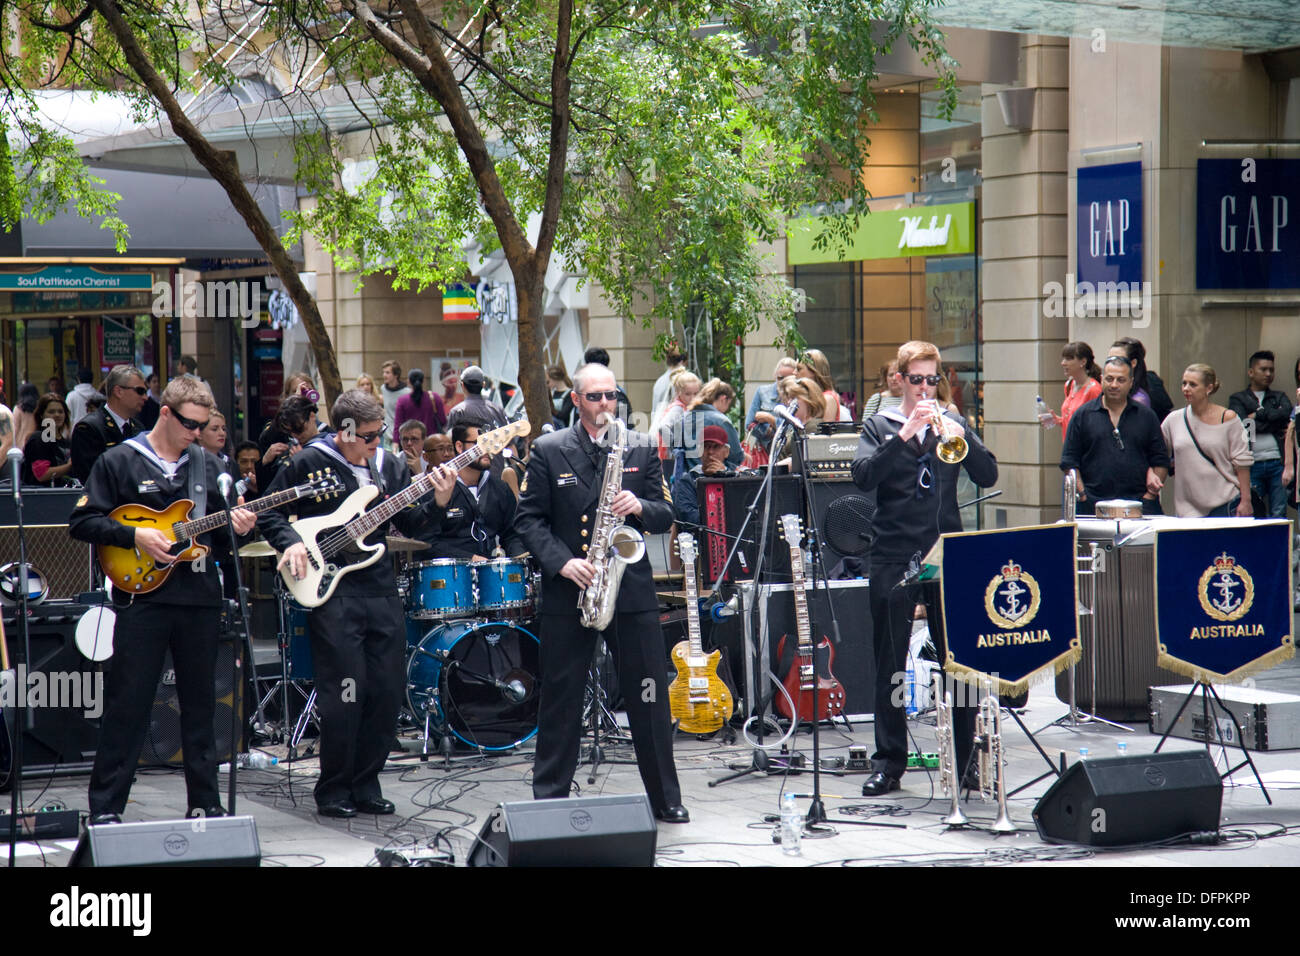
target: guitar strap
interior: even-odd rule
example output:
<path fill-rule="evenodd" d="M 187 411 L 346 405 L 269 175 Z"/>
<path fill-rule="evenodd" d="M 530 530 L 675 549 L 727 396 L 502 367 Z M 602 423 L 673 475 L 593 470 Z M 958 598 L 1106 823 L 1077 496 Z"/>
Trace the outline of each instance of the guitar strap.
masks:
<path fill-rule="evenodd" d="M 190 513 L 190 520 L 201 518 L 206 514 L 207 495 L 204 483 L 206 479 L 206 462 L 204 449 L 197 443 L 192 443 L 188 449 L 189 460 L 188 475 L 189 497 L 194 503 Z"/>

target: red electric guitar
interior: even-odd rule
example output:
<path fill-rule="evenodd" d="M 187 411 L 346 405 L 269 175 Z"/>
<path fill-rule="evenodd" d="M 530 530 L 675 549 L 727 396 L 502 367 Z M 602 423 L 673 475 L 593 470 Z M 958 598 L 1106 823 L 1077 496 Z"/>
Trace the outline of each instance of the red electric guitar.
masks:
<path fill-rule="evenodd" d="M 787 514 L 780 517 L 784 536 L 790 551 L 798 645 L 792 665 L 781 683 L 795 702 L 799 721 L 830 720 L 842 714 L 845 702 L 844 690 L 833 674 L 834 649 L 824 636 L 814 650 L 806 598 L 801 528 L 798 515 Z M 777 694 L 777 709 L 787 718 L 795 718 L 784 695 Z M 778 657 L 782 658 L 787 635 L 783 635 L 778 646 Z M 814 712 L 814 685 L 817 689 L 817 708 Z"/>

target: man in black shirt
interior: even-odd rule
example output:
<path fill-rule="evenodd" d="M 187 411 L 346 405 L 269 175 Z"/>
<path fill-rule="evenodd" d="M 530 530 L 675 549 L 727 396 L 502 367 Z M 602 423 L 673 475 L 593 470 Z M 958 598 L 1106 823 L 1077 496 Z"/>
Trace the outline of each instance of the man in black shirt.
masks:
<path fill-rule="evenodd" d="M 1234 394 L 1229 398 L 1229 407 L 1244 422 L 1253 423 L 1253 439 L 1251 449 L 1254 459 L 1250 472 L 1251 487 L 1267 501 L 1269 513 L 1258 517 L 1286 517 L 1286 487 L 1282 480 L 1284 444 L 1291 413 L 1291 402 L 1284 392 L 1270 389 L 1274 379 L 1275 361 L 1274 352 L 1264 350 L 1252 354 L 1248 368 L 1249 387 Z"/>
<path fill-rule="evenodd" d="M 897 360 L 904 402 L 867 418 L 851 475 L 859 488 L 877 495 L 871 556 L 870 595 L 876 662 L 874 771 L 863 786 L 863 796 L 877 796 L 899 788 L 908 753 L 905 705 L 900 690 L 920 586 L 908 578 L 909 563 L 925 554 L 942 533 L 962 531 L 956 496 L 958 474 L 963 467 L 978 487 L 991 487 L 998 479 L 997 460 L 954 412 L 941 412 L 934 395 L 942 374 L 939 350 L 930 342 L 912 341 L 900 347 Z M 945 429 L 966 439 L 969 453 L 960 464 L 942 462 L 937 453 L 934 418 L 942 414 Z M 959 706 L 953 714 L 958 767 L 965 767 L 972 749 L 973 708 Z"/>
<path fill-rule="evenodd" d="M 1102 396 L 1082 405 L 1071 418 L 1060 462 L 1062 472 L 1075 471 L 1078 478 L 1079 514 L 1093 514 L 1097 500 L 1116 499 L 1141 500 L 1144 514 L 1162 515 L 1157 495 L 1169 471 L 1170 460 L 1155 413 L 1131 399 L 1132 370 L 1128 361 L 1120 356 L 1105 359 L 1102 378 Z"/>
<path fill-rule="evenodd" d="M 145 737 L 166 650 L 171 649 L 181 705 L 180 719 L 189 815 L 220 816 L 214 719 L 220 590 L 214 555 L 205 560 L 179 565 L 156 591 L 132 596 L 115 590 L 116 617 L 113 658 L 108 670 L 105 705 L 89 788 L 90 824 L 117 823 L 125 807 Z M 174 562 L 168 550 L 173 542 L 159 530 L 145 526 L 127 527 L 108 516 L 122 504 L 139 504 L 159 511 L 189 496 L 191 467 L 202 469 L 194 478 L 206 491 L 206 512 L 215 514 L 224 507 L 219 491 L 217 459 L 196 443 L 214 405 L 209 389 L 195 378 L 177 378 L 163 392 L 159 418 L 153 430 L 108 449 L 95 462 L 69 523 L 71 537 L 101 545 L 140 549 L 162 565 Z M 252 512 L 237 507 L 230 515 L 236 534 L 248 535 L 256 520 Z M 224 528 L 198 539 L 221 553 L 227 535 Z"/>

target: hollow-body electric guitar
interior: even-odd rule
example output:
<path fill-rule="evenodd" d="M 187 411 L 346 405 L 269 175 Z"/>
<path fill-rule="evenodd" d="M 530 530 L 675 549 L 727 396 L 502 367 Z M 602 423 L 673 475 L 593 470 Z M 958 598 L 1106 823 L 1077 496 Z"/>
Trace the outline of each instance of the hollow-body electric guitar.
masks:
<path fill-rule="evenodd" d="M 707 655 L 703 652 L 700 631 L 695 542 L 691 535 L 682 532 L 677 539 L 684 570 L 688 629 L 688 640 L 677 643 L 670 654 L 678 672 L 668 689 L 670 710 L 680 729 L 691 734 L 707 734 L 721 729 L 733 714 L 733 703 L 729 688 L 716 674 L 722 651 L 716 650 Z"/>
<path fill-rule="evenodd" d="M 124 548 L 106 545 L 97 546 L 99 563 L 114 587 L 128 594 L 147 594 L 161 587 L 178 563 L 197 561 L 211 550 L 196 541 L 198 536 L 227 525 L 226 511 L 214 512 L 189 521 L 189 514 L 195 502 L 183 498 L 161 511 L 137 504 L 122 505 L 110 512 L 109 517 L 127 527 L 156 529 L 173 541 L 174 562 L 159 566 L 148 553 L 138 548 Z M 309 480 L 292 488 L 258 498 L 238 507 L 257 513 L 306 497 L 322 500 L 338 492 L 343 485 L 331 469 L 327 468 L 307 476 Z"/>
<path fill-rule="evenodd" d="M 833 719 L 844 711 L 845 692 L 833 673 L 834 649 L 825 637 L 814 649 L 806 598 L 801 531 L 797 514 L 781 515 L 783 534 L 789 547 L 793 582 L 793 593 L 798 645 L 794 660 L 782 683 L 796 704 L 797 718 L 790 711 L 790 707 L 783 695 L 778 695 L 777 707 L 784 716 L 802 721 Z M 778 647 L 778 657 L 782 657 L 787 636 L 783 636 Z M 816 713 L 814 713 L 814 685 L 818 691 Z"/>
<path fill-rule="evenodd" d="M 281 575 L 294 600 L 306 608 L 319 607 L 330 598 L 342 576 L 377 562 L 387 550 L 382 542 L 367 544 L 365 539 L 403 509 L 433 490 L 433 473 L 427 472 L 414 478 L 411 485 L 367 511 L 367 507 L 378 493 L 378 487 L 368 485 L 355 489 L 331 514 L 299 518 L 292 526 L 308 549 L 306 574 L 300 579 L 293 576 L 287 563 L 281 567 Z M 530 427 L 525 419 L 480 435 L 475 445 L 442 465 L 454 473 L 485 455 L 496 455 L 515 438 L 527 434 Z"/>

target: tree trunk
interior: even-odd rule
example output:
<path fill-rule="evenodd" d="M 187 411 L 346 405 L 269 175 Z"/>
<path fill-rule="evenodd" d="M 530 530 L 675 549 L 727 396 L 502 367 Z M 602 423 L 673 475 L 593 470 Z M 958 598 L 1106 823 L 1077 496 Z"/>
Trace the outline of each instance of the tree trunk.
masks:
<path fill-rule="evenodd" d="M 231 159 L 212 145 L 189 119 L 141 47 L 130 25 L 112 0 L 90 0 L 91 5 L 101 14 L 121 46 L 129 64 L 153 97 L 165 111 L 175 132 L 187 145 L 195 157 L 223 189 L 267 256 L 293 302 L 306 329 L 317 364 L 327 403 L 331 406 L 342 390 L 335 352 L 314 299 L 306 289 L 289 254 L 244 183 Z"/>
<path fill-rule="evenodd" d="M 518 330 L 519 384 L 524 392 L 526 408 L 533 438 L 541 434 L 542 426 L 552 421 L 553 414 L 545 371 L 537 359 L 543 355 L 544 334 L 542 313 L 545 302 L 544 267 L 539 272 L 534 264 L 522 265 L 510 262 L 512 273 L 515 279 L 518 304 Z"/>

